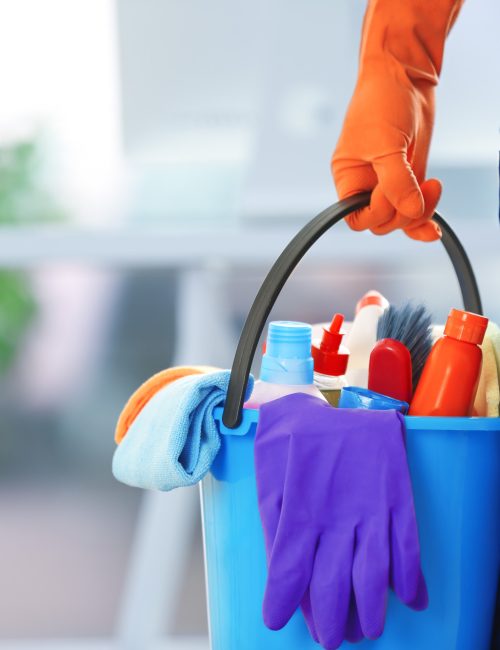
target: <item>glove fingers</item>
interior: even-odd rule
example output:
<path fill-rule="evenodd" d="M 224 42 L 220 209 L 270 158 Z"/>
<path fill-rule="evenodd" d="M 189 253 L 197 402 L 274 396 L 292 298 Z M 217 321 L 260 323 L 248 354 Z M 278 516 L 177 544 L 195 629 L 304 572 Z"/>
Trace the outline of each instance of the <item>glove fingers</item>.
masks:
<path fill-rule="evenodd" d="M 290 529 L 286 529 L 286 534 L 280 535 L 280 527 L 272 550 L 263 605 L 263 615 L 266 626 L 273 630 L 279 630 L 287 623 L 301 602 L 310 582 L 312 571 L 317 540 L 317 535 L 306 527 L 291 534 Z"/>
<path fill-rule="evenodd" d="M 419 611 L 425 610 L 428 606 L 429 600 L 427 588 L 424 576 L 422 571 L 420 569 L 419 580 L 416 598 L 407 604 L 412 609 Z"/>
<path fill-rule="evenodd" d="M 259 510 L 264 532 L 266 551 L 268 562 L 270 558 L 281 512 L 290 438 L 286 429 L 280 426 L 273 413 L 266 410 L 264 404 L 262 413 L 265 409 L 268 426 L 263 430 L 258 425 L 254 447 L 254 454 L 257 482 L 257 489 Z M 271 430 L 283 430 L 284 434 L 271 436 L 267 434 Z"/>
<path fill-rule="evenodd" d="M 372 164 L 353 160 L 338 158 L 334 155 L 332 162 L 332 173 L 339 198 L 343 199 L 358 193 L 370 191 L 377 186 L 377 178 L 374 170 Z M 360 231 L 367 228 L 366 222 L 370 223 L 372 219 L 369 208 L 356 211 L 347 217 L 346 221 L 350 228 L 356 231 Z"/>
<path fill-rule="evenodd" d="M 431 221 L 421 226 L 410 229 L 405 229 L 405 234 L 410 238 L 417 241 L 427 242 L 431 242 L 439 240 L 442 236 L 442 232 L 439 226 L 435 222 Z"/>
<path fill-rule="evenodd" d="M 354 231 L 359 232 L 367 229 L 369 226 L 364 224 L 370 223 L 372 217 L 369 208 L 364 208 L 360 210 L 357 210 L 346 217 L 345 220 L 349 227 Z"/>
<path fill-rule="evenodd" d="M 286 464 L 286 458 L 282 459 L 277 455 L 270 455 L 266 457 L 276 462 L 276 472 L 267 471 L 262 462 L 256 461 L 256 466 L 258 497 L 258 503 L 260 516 L 263 527 L 267 559 L 270 559 L 275 538 L 278 527 L 281 512 L 283 495 L 284 475 L 284 467 L 281 466 Z"/>
<path fill-rule="evenodd" d="M 403 229 L 407 227 L 413 220 L 405 217 L 399 213 L 395 213 L 395 216 L 388 222 L 376 227 L 370 229 L 372 233 L 378 236 L 382 236 L 394 231 L 398 229 Z"/>
<path fill-rule="evenodd" d="M 389 566 L 388 525 L 357 528 L 358 538 L 354 556 L 352 577 L 358 612 L 362 630 L 365 636 L 371 639 L 376 639 L 382 634 L 384 625 L 387 602 L 387 593 L 389 582 Z"/>
<path fill-rule="evenodd" d="M 372 233 L 378 236 L 386 235 L 398 229 L 403 229 L 413 222 L 413 219 L 405 216 L 398 212 L 386 197 L 382 193 L 380 185 L 378 185 L 376 189 L 381 195 L 384 198 L 379 200 L 380 203 L 385 202 L 386 215 L 389 217 L 383 221 L 376 223 L 370 228 Z"/>
<path fill-rule="evenodd" d="M 382 192 L 397 211 L 407 218 L 416 219 L 422 217 L 424 212 L 424 200 L 418 182 L 404 153 L 398 152 L 374 159 L 373 164 Z"/>
<path fill-rule="evenodd" d="M 440 228 L 435 224 L 429 228 L 428 225 L 434 213 L 442 192 L 442 187 L 440 182 L 436 179 L 430 179 L 423 182 L 420 187 L 424 201 L 425 206 L 423 216 L 418 219 L 410 219 L 398 212 L 390 221 L 372 229 L 372 232 L 377 235 L 384 235 L 396 229 L 402 228 L 409 237 L 420 240 L 425 237 L 424 241 L 433 241 L 439 238 L 440 234 Z"/>
<path fill-rule="evenodd" d="M 421 570 L 419 570 L 415 580 L 416 586 L 412 589 L 410 593 L 414 592 L 413 597 L 401 597 L 402 590 L 401 586 L 398 587 L 394 586 L 393 589 L 398 597 L 405 605 L 414 610 L 421 611 L 427 609 L 429 602 L 429 598 L 425 579 Z"/>
<path fill-rule="evenodd" d="M 433 179 L 428 179 L 421 184 L 421 190 L 425 205 L 424 213 L 420 219 L 412 220 L 410 227 L 417 227 L 428 222 L 433 216 L 442 193 L 442 183 L 437 179 L 431 178 Z"/>
<path fill-rule="evenodd" d="M 301 602 L 301 609 L 306 622 L 306 624 L 312 637 L 316 643 L 320 643 L 313 615 L 311 603 L 310 588 L 308 588 Z"/>
<path fill-rule="evenodd" d="M 377 177 L 371 163 L 359 160 L 355 160 L 344 158 L 339 158 L 334 154 L 331 167 L 333 177 L 339 199 L 343 199 L 358 193 L 370 191 L 377 185 Z"/>
<path fill-rule="evenodd" d="M 363 632 L 361 626 L 357 609 L 354 591 L 352 590 L 347 623 L 345 637 L 348 642 L 353 643 L 358 642 L 364 638 Z"/>
<path fill-rule="evenodd" d="M 398 598 L 407 605 L 412 606 L 416 601 L 423 610 L 427 605 L 427 598 L 422 601 L 423 581 L 420 560 L 420 551 L 415 514 L 412 504 L 406 507 L 393 511 L 391 523 L 391 584 Z"/>
<path fill-rule="evenodd" d="M 441 196 L 442 190 L 442 186 L 440 181 L 436 179 L 427 179 L 421 186 L 422 193 L 424 198 L 425 206 L 424 214 L 422 218 L 411 223 L 404 231 L 410 238 L 426 242 L 435 241 L 441 237 L 441 230 L 437 224 L 431 220 Z"/>
<path fill-rule="evenodd" d="M 396 213 L 395 209 L 383 194 L 379 185 L 374 188 L 371 197 L 369 207 L 358 211 L 346 217 L 346 221 L 351 228 L 356 231 L 360 231 L 373 228 L 391 221 Z"/>
<path fill-rule="evenodd" d="M 351 584 L 351 570 L 353 558 L 354 539 L 343 534 L 325 533 L 321 538 L 317 548 L 310 588 L 312 609 L 314 613 L 314 619 L 321 645 L 329 650 L 337 649 L 344 639 L 352 589 Z"/>

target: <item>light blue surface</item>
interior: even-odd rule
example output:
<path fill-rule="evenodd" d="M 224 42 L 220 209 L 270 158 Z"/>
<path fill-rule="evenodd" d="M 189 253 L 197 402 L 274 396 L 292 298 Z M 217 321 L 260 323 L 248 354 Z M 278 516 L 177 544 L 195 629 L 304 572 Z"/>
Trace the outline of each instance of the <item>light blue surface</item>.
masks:
<path fill-rule="evenodd" d="M 408 411 L 409 405 L 407 402 L 398 400 L 365 388 L 353 386 L 342 387 L 338 407 L 341 408 L 359 408 L 373 410 L 389 410 L 394 409 L 404 414 Z"/>
<path fill-rule="evenodd" d="M 219 428 L 214 418 L 214 409 L 224 402 L 230 377 L 230 370 L 185 376 L 167 385 L 156 393 L 145 405 L 132 423 L 126 435 L 115 450 L 112 467 L 115 478 L 124 483 L 136 487 L 166 491 L 179 487 L 193 485 L 199 482 L 209 470 L 220 448 Z M 254 384 L 251 377 L 246 391 L 249 396 Z"/>
<path fill-rule="evenodd" d="M 408 455 L 419 528 L 423 567 L 429 589 L 430 605 L 426 612 L 415 612 L 405 607 L 391 595 L 384 634 L 378 641 L 364 641 L 354 646 L 344 642 L 342 648 L 355 647 L 385 650 L 488 650 L 495 600 L 500 559 L 500 418 L 444 418 L 406 417 Z M 234 431 L 221 428 L 222 446 L 210 472 L 202 482 L 202 497 L 212 650 L 316 650 L 320 647 L 310 638 L 300 612 L 296 613 L 288 625 L 280 632 L 271 632 L 263 625 L 261 611 L 266 575 L 264 544 L 257 504 L 253 454 L 253 447 L 258 411 L 245 409 L 240 427 Z M 223 409 L 217 409 L 214 416 L 219 420 Z"/>
<path fill-rule="evenodd" d="M 314 363 L 311 355 L 312 335 L 312 328 L 309 324 L 292 321 L 274 321 L 269 324 L 266 346 L 266 351 L 262 359 L 260 379 L 269 383 L 289 385 L 298 385 L 313 384 Z"/>

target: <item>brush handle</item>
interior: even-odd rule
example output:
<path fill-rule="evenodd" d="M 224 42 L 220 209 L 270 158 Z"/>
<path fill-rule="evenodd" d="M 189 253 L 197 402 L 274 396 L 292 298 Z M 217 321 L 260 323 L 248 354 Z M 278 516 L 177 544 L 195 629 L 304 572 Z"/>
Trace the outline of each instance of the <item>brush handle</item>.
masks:
<path fill-rule="evenodd" d="M 305 225 L 290 242 L 278 258 L 268 273 L 257 294 L 243 327 L 232 365 L 231 375 L 223 415 L 223 424 L 229 428 L 235 428 L 240 422 L 245 392 L 251 366 L 257 345 L 270 312 L 286 281 L 304 255 L 324 233 L 351 213 L 369 205 L 370 193 L 362 193 L 338 202 L 326 209 Z M 460 241 L 446 221 L 436 212 L 433 218 L 442 229 L 442 242 L 453 266 L 459 282 L 465 309 L 482 315 L 482 307 L 478 287 L 470 261 Z"/>

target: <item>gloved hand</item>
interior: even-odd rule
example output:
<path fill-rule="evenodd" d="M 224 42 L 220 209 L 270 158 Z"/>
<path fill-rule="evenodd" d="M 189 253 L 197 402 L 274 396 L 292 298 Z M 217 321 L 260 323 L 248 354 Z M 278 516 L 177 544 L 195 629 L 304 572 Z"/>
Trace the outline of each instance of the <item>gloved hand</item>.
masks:
<path fill-rule="evenodd" d="M 263 607 L 264 622 L 270 629 L 279 629 L 285 625 L 300 604 L 314 638 L 329 650 L 338 647 L 344 639 L 359 640 L 361 636 L 376 638 L 383 632 L 388 585 L 392 586 L 399 598 L 410 607 L 421 610 L 427 606 L 427 593 L 421 569 L 418 536 L 404 442 L 404 421 L 401 415 L 392 411 L 378 411 L 335 409 L 317 398 L 303 394 L 293 394 L 261 406 L 255 444 L 255 459 L 259 509 L 264 530 L 268 563 L 268 576 Z"/>
<path fill-rule="evenodd" d="M 464 0 L 369 0 L 363 29 L 358 80 L 332 160 L 332 170 L 338 194 L 341 199 L 360 192 L 373 190 L 370 206 L 347 217 L 348 223 L 353 230 L 369 229 L 380 236 L 400 227 L 411 238 L 426 241 L 437 240 L 441 234 L 438 225 L 431 220 L 441 194 L 441 183 L 435 179 L 426 180 L 426 168 L 434 120 L 434 95 L 442 64 L 445 40 Z"/>

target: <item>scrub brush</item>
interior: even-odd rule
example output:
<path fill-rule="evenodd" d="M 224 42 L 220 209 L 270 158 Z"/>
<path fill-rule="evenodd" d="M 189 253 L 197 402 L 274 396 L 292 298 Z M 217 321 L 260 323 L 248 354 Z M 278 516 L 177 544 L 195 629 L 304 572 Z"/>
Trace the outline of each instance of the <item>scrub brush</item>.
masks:
<path fill-rule="evenodd" d="M 377 336 L 378 342 L 372 354 L 376 360 L 378 350 L 386 348 L 398 350 L 394 353 L 387 353 L 397 356 L 402 360 L 405 356 L 403 345 L 407 350 L 411 359 L 409 371 L 406 360 L 400 362 L 406 364 L 405 373 L 411 376 L 411 388 L 415 389 L 428 356 L 433 345 L 432 332 L 432 316 L 425 306 L 421 304 L 415 305 L 408 303 L 400 307 L 390 306 L 379 319 L 377 329 Z M 374 372 L 378 375 L 387 375 L 388 373 L 381 365 L 374 363 Z"/>

